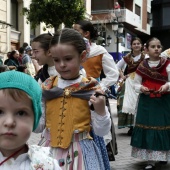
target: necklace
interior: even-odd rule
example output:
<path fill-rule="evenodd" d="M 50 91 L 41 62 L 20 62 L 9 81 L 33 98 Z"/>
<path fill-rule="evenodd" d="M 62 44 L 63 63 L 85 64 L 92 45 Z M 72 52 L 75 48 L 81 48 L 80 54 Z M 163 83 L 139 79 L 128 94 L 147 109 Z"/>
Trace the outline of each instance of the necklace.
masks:
<path fill-rule="evenodd" d="M 8 160 L 14 156 L 22 150 L 25 146 L 21 148 L 20 149 L 12 154 L 4 160 L 1 162 L 0 161 L 0 166 Z"/>

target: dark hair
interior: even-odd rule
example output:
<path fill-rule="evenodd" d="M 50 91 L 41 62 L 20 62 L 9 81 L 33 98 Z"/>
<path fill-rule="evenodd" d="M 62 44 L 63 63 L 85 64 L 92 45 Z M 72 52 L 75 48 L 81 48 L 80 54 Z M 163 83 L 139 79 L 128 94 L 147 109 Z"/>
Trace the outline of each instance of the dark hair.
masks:
<path fill-rule="evenodd" d="M 19 51 L 20 54 L 24 54 L 24 49 L 25 48 L 21 47 L 20 46 Z"/>
<path fill-rule="evenodd" d="M 90 21 L 82 20 L 75 23 L 76 24 L 80 25 L 81 29 L 86 32 L 87 31 L 91 32 L 90 33 L 90 39 L 94 40 L 95 39 L 98 37 L 98 32 L 96 28 L 97 27 L 94 27 L 92 23 Z"/>
<path fill-rule="evenodd" d="M 84 40 L 81 34 L 75 30 L 74 29 L 66 28 L 62 30 L 61 31 L 56 33 L 53 37 L 51 41 L 50 46 L 53 46 L 58 44 L 58 43 L 71 45 L 75 47 L 75 48 L 79 53 L 80 55 L 85 49 L 86 51 L 86 45 Z"/>
<path fill-rule="evenodd" d="M 10 57 L 8 58 L 15 60 L 17 59 L 14 58 L 14 54 L 18 51 L 16 50 L 14 50 L 10 53 Z"/>
<path fill-rule="evenodd" d="M 142 44 L 143 44 L 141 39 L 138 37 L 133 37 L 131 40 L 131 46 L 133 42 L 133 41 L 137 40 Z"/>
<path fill-rule="evenodd" d="M 156 40 L 160 41 L 158 38 L 154 37 L 153 37 L 148 40 L 147 41 L 145 47 L 148 49 L 150 42 Z"/>
<path fill-rule="evenodd" d="M 24 49 L 25 51 L 25 49 L 28 45 L 28 43 L 24 42 L 22 46 Z"/>
<path fill-rule="evenodd" d="M 17 71 L 21 72 L 25 72 L 25 70 L 27 67 L 23 65 L 24 66 L 21 65 L 17 67 Z"/>
<path fill-rule="evenodd" d="M 11 51 L 7 53 L 7 57 L 9 58 L 11 53 Z"/>
<path fill-rule="evenodd" d="M 43 49 L 44 49 L 45 52 L 49 50 L 49 47 L 52 37 L 50 34 L 46 33 L 44 34 L 42 34 L 33 39 L 32 43 L 33 42 L 39 42 L 40 43 L 40 47 Z"/>

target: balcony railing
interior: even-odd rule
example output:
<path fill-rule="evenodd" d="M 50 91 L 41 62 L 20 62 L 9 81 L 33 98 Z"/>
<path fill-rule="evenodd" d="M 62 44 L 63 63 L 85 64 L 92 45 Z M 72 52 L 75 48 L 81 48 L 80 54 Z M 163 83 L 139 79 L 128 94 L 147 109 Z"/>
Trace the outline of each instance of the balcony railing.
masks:
<path fill-rule="evenodd" d="M 93 10 L 92 9 L 91 14 L 99 14 L 104 13 L 102 14 L 107 13 L 113 13 L 114 10 L 108 10 L 110 9 L 106 10 Z"/>
<path fill-rule="evenodd" d="M 141 21 L 140 16 L 137 15 L 131 11 L 127 9 L 120 9 L 120 11 L 116 10 L 115 11 L 116 16 L 118 17 L 118 21 L 121 22 L 125 22 L 129 24 L 134 26 L 135 27 L 140 28 L 141 26 Z"/>
<path fill-rule="evenodd" d="M 113 10 L 99 10 L 93 11 L 91 12 L 94 17 L 93 18 L 94 23 L 96 19 L 97 20 L 101 20 L 101 22 L 105 22 L 106 23 L 110 22 L 115 19 L 118 19 L 119 22 L 125 22 L 129 24 L 135 26 L 133 27 L 141 28 L 141 20 L 139 16 L 135 14 L 131 11 L 127 9 L 115 9 Z"/>

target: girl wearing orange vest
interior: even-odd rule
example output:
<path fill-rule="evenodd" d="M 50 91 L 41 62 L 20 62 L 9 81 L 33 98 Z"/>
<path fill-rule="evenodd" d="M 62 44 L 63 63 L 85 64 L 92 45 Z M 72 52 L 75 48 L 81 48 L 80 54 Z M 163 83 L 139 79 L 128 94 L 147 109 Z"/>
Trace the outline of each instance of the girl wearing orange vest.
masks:
<path fill-rule="evenodd" d="M 111 125 L 110 115 L 105 104 L 105 99 L 98 83 L 95 79 L 91 78 L 88 79 L 80 75 L 79 71 L 81 63 L 86 55 L 86 45 L 82 36 L 76 31 L 72 29 L 63 29 L 52 37 L 50 51 L 54 61 L 55 67 L 60 76 L 54 76 L 49 78 L 42 84 L 43 92 L 43 97 L 45 101 L 45 109 L 46 113 L 42 117 L 39 126 L 43 131 L 43 119 L 46 128 L 44 134 L 46 140 L 46 146 L 51 146 L 51 150 L 54 157 L 58 160 L 59 164 L 63 170 L 97 170 L 95 169 L 105 170 L 103 161 L 99 150 L 90 135 L 91 127 L 92 126 L 96 134 L 103 136 L 109 132 Z M 94 104 L 90 111 L 89 105 Z"/>

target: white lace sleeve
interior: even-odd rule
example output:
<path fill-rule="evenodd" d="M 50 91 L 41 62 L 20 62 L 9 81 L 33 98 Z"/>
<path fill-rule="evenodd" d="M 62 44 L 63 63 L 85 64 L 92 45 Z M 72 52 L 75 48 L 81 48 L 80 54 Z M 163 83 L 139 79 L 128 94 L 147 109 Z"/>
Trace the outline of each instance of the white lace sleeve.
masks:
<path fill-rule="evenodd" d="M 91 111 L 91 121 L 93 129 L 96 135 L 103 137 L 104 136 L 108 134 L 111 128 L 111 121 L 110 114 L 107 107 L 105 107 L 106 116 L 105 114 L 105 116 L 101 116 L 96 113 L 95 111 Z"/>
<path fill-rule="evenodd" d="M 120 59 L 119 62 L 116 64 L 118 69 L 120 70 L 124 70 L 126 63 L 122 57 L 121 61 Z"/>
<path fill-rule="evenodd" d="M 141 93 L 141 91 L 140 91 L 142 84 L 141 86 L 142 82 L 142 77 L 136 73 L 135 72 L 134 85 L 135 90 L 137 93 Z"/>
<path fill-rule="evenodd" d="M 106 77 L 107 78 L 103 78 L 100 83 L 102 89 L 105 90 L 110 86 L 111 86 L 115 83 L 117 82 L 119 76 L 119 72 L 117 67 L 114 61 L 112 56 L 108 53 L 104 53 L 102 59 L 102 63 L 103 71 Z"/>
<path fill-rule="evenodd" d="M 170 64 L 168 64 L 167 68 L 166 66 L 166 71 L 168 75 L 168 80 L 167 84 L 169 85 L 169 90 L 167 91 L 170 91 Z"/>

